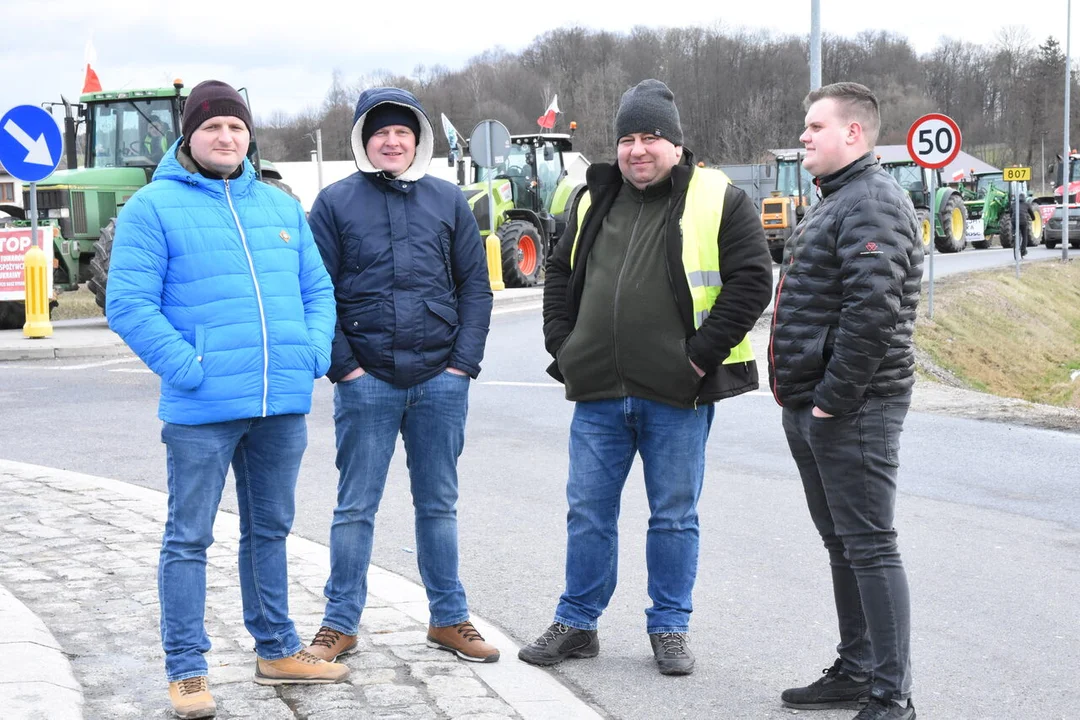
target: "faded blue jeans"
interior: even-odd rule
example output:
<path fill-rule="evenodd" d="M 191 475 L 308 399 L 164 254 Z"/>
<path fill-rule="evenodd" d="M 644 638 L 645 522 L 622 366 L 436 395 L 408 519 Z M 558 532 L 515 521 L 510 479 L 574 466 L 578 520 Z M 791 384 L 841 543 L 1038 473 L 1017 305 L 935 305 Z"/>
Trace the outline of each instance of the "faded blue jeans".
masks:
<path fill-rule="evenodd" d="M 367 573 L 372 551 L 375 516 L 380 503 L 399 432 L 404 440 L 414 508 L 417 561 L 429 602 L 430 623 L 437 627 L 451 626 L 469 619 L 465 593 L 458 576 L 458 544 L 456 506 L 458 497 L 457 460 L 463 450 L 470 378 L 445 371 L 409 389 L 398 388 L 369 374 L 335 384 L 334 412 L 339 476 L 338 499 L 330 534 L 331 573 L 324 590 L 327 604 L 322 624 L 345 634 L 356 635 L 367 594 Z"/>
<path fill-rule="evenodd" d="M 168 681 L 173 682 L 209 673 L 204 655 L 211 647 L 204 623 L 206 592 L 206 550 L 213 542 L 213 526 L 230 463 L 234 472 L 240 520 L 239 573 L 245 627 L 254 638 L 258 656 L 271 661 L 297 653 L 303 646 L 288 615 L 288 592 L 286 542 L 294 518 L 294 493 L 301 460 L 307 444 L 306 416 L 284 415 L 199 425 L 164 424 L 161 437 L 167 448 L 168 490 L 168 516 L 160 554 L 158 585 L 161 614 L 160 625 Z"/>
<path fill-rule="evenodd" d="M 693 409 L 682 409 L 646 399 L 628 397 L 576 403 L 570 431 L 567 534 L 566 587 L 555 612 L 555 621 L 579 629 L 594 630 L 616 587 L 618 560 L 618 523 L 622 491 L 636 453 L 642 457 L 645 486 L 650 512 L 646 543 L 648 590 L 653 605 L 646 610 L 647 633 L 688 632 L 692 604 L 691 597 L 696 578 L 699 547 L 697 504 L 703 486 L 705 447 L 714 414 L 712 403 Z"/>

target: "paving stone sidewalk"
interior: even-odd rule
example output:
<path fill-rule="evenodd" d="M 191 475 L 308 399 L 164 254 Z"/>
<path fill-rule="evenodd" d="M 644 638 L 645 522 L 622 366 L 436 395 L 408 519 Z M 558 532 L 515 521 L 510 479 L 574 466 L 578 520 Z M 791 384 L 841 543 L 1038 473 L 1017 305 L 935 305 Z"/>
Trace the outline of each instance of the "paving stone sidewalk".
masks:
<path fill-rule="evenodd" d="M 116 481 L 0 460 L 0 588 L 5 588 L 42 620 L 64 653 L 83 692 L 81 717 L 149 720 L 171 718 L 159 638 L 156 569 L 166 510 L 164 494 Z M 577 719 L 601 717 L 548 674 L 517 661 L 515 643 L 477 617 L 473 619 L 482 633 L 502 650 L 502 660 L 490 665 L 468 664 L 425 646 L 427 607 L 422 589 L 403 578 L 374 567 L 369 575 L 370 594 L 359 637 L 361 651 L 344 659 L 352 670 L 350 682 L 340 685 L 269 688 L 253 684 L 253 642 L 244 629 L 237 571 L 238 519 L 220 511 L 208 560 L 206 625 L 212 641 L 209 676 L 220 719 L 257 717 L 261 720 L 417 720 Z M 324 604 L 321 592 L 330 567 L 327 548 L 292 536 L 289 541 L 290 611 L 302 638 L 310 638 L 319 625 Z M 10 662 L 0 671 L 0 693 L 8 682 L 23 690 L 23 705 L 7 709 L 4 718 L 80 717 L 76 702 L 69 713 L 45 711 L 63 693 L 63 665 L 53 665 L 58 683 L 19 683 L 19 669 Z M 0 627 L 0 650 L 11 641 L 12 630 Z"/>

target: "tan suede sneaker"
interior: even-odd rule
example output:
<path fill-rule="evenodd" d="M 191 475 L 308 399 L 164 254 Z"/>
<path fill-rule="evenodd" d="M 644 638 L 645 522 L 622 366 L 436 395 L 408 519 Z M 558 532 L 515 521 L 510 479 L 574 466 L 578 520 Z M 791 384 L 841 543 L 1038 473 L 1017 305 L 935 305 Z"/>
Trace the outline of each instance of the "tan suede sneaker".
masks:
<path fill-rule="evenodd" d="M 498 661 L 500 656 L 499 650 L 485 640 L 470 622 L 466 621 L 453 626 L 441 627 L 429 626 L 427 637 L 427 646 L 434 648 L 452 652 L 460 658 L 468 661 L 489 663 Z"/>
<path fill-rule="evenodd" d="M 261 685 L 308 684 L 327 684 L 345 681 L 348 677 L 350 670 L 343 664 L 328 662 L 303 649 L 294 655 L 273 661 L 257 658 L 257 662 L 254 682 Z"/>
<path fill-rule="evenodd" d="M 347 635 L 326 626 L 321 626 L 307 650 L 312 654 L 328 662 L 332 662 L 340 656 L 355 652 L 358 648 L 357 635 Z"/>
<path fill-rule="evenodd" d="M 216 704 L 208 688 L 208 680 L 206 676 L 199 676 L 183 680 L 169 683 L 169 698 L 176 716 L 185 720 L 214 717 L 216 713 Z"/>

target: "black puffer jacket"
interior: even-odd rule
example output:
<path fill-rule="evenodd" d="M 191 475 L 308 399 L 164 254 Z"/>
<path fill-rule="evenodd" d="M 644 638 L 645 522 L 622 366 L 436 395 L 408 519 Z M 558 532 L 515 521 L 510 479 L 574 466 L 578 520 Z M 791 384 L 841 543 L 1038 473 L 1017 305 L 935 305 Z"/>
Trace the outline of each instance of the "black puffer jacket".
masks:
<path fill-rule="evenodd" d="M 914 209 L 906 194 L 869 153 L 836 173 L 819 179 L 822 201 L 809 210 L 794 232 L 777 289 L 769 354 L 770 384 L 778 404 L 795 407 L 812 404 L 836 416 L 856 410 L 868 396 L 890 396 L 908 392 L 914 383 L 914 354 L 912 338 L 921 283 L 923 254 Z"/>

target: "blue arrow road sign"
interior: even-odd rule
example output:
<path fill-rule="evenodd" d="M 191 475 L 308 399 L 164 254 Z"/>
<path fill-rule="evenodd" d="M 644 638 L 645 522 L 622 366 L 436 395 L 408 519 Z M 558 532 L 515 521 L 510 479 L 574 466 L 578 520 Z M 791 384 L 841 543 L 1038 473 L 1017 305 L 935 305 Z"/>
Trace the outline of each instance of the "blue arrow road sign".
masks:
<path fill-rule="evenodd" d="M 21 105 L 13 108 L 0 118 L 0 163 L 10 175 L 24 182 L 30 183 L 40 181 L 52 174 L 62 158 L 63 144 L 60 130 L 52 115 L 40 108 L 30 105 Z"/>

